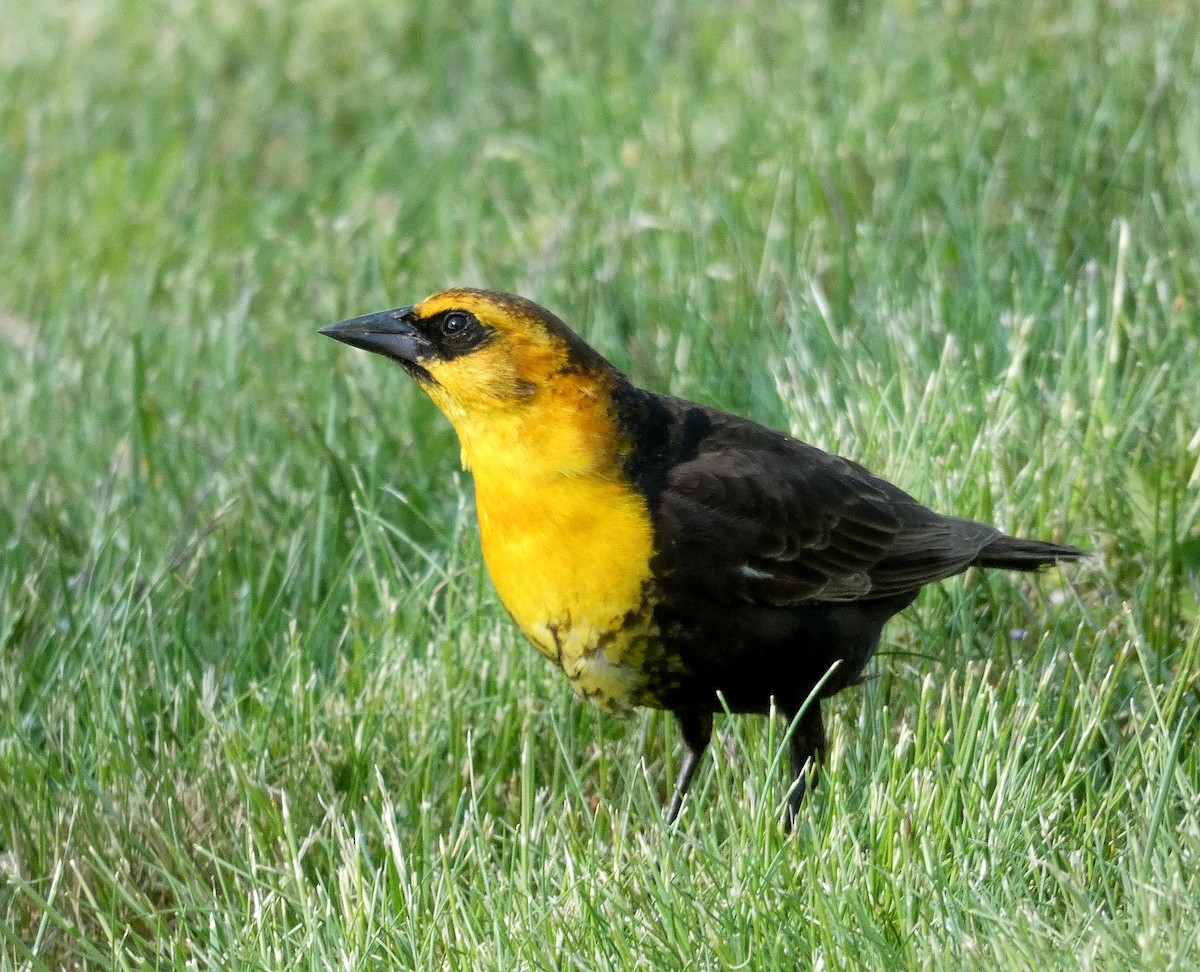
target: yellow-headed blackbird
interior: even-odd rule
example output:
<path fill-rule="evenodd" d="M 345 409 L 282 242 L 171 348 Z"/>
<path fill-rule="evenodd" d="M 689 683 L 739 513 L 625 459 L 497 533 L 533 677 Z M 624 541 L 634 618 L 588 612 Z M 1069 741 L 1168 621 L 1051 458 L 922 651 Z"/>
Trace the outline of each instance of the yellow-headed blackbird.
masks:
<path fill-rule="evenodd" d="M 613 711 L 644 705 L 673 712 L 688 748 L 667 816 L 673 822 L 712 733 L 714 712 L 767 713 L 773 706 L 797 721 L 789 746 L 794 784 L 788 804 L 793 815 L 804 793 L 803 769 L 821 755 L 825 740 L 819 701 L 858 681 L 888 619 L 912 603 L 921 587 L 978 565 L 1027 571 L 1082 555 L 1076 547 L 1009 537 L 988 524 L 938 514 L 857 464 L 725 411 L 639 389 L 548 310 L 515 295 L 455 288 L 411 306 L 370 314 L 327 327 L 320 333 L 393 359 L 415 379 L 458 431 L 464 466 L 473 472 L 483 555 L 500 598 L 526 639 L 564 671 L 576 692 Z"/>

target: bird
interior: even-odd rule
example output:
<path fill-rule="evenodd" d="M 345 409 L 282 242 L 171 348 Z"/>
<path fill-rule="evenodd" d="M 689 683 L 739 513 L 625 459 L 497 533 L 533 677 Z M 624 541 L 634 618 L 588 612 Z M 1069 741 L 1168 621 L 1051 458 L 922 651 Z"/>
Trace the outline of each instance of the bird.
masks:
<path fill-rule="evenodd" d="M 986 523 L 938 513 L 857 463 L 735 414 L 638 387 L 553 313 L 524 297 L 493 291 L 457 287 L 436 293 L 415 304 L 360 316 L 321 328 L 320 334 L 391 359 L 413 377 L 458 433 L 462 465 L 472 473 L 482 554 L 500 601 L 526 640 L 564 672 L 575 692 L 610 712 L 626 714 L 639 707 L 668 711 L 678 724 L 685 749 L 665 818 L 674 825 L 712 736 L 715 714 L 779 714 L 789 719 L 791 786 L 784 807 L 790 827 L 817 773 L 826 744 L 822 702 L 861 680 L 888 620 L 914 602 L 920 588 L 977 566 L 1029 572 L 1084 555 L 1078 546 L 1013 537 Z"/>

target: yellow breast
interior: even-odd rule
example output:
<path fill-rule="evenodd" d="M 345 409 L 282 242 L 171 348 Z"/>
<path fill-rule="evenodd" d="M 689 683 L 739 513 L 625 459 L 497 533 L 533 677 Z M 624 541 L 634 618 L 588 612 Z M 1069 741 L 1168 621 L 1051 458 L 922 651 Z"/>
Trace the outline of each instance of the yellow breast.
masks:
<path fill-rule="evenodd" d="M 531 491 L 509 488 L 486 477 L 477 479 L 476 496 L 484 557 L 500 598 L 522 632 L 541 652 L 562 666 L 576 691 L 607 708 L 622 709 L 638 702 L 647 641 L 655 634 L 650 614 L 654 602 L 649 562 L 654 548 L 648 513 L 641 497 L 622 485 L 605 481 L 566 479 Z"/>
<path fill-rule="evenodd" d="M 644 703 L 642 670 L 646 655 L 657 634 L 651 618 L 654 593 L 650 562 L 655 548 L 651 519 L 645 500 L 621 474 L 621 438 L 613 426 L 605 396 L 581 379 L 575 385 L 565 378 L 556 383 L 552 397 L 533 396 L 518 409 L 465 411 L 433 390 L 429 393 L 456 426 L 466 465 L 475 477 L 476 502 L 484 556 L 498 595 L 522 632 L 542 653 L 562 667 L 577 692 L 614 711 Z"/>

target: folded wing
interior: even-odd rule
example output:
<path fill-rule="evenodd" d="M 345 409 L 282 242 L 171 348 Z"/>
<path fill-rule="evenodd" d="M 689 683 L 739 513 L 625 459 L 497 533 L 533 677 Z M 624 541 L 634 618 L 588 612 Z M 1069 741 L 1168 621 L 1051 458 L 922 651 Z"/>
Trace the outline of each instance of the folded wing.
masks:
<path fill-rule="evenodd" d="M 727 595 L 730 591 L 743 600 L 781 606 L 877 599 L 902 594 L 964 570 L 999 533 L 993 526 L 938 514 L 855 463 L 734 416 L 705 409 L 710 426 L 688 458 L 669 469 L 659 500 L 659 536 L 667 566 Z"/>

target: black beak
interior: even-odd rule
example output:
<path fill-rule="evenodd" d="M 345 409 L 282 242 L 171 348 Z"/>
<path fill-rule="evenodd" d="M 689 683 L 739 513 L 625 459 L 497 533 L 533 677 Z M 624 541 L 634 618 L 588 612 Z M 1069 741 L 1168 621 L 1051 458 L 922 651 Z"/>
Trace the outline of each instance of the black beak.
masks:
<path fill-rule="evenodd" d="M 319 333 L 354 347 L 381 354 L 407 364 L 414 364 L 430 343 L 415 329 L 411 306 L 361 316 L 322 328 Z"/>

